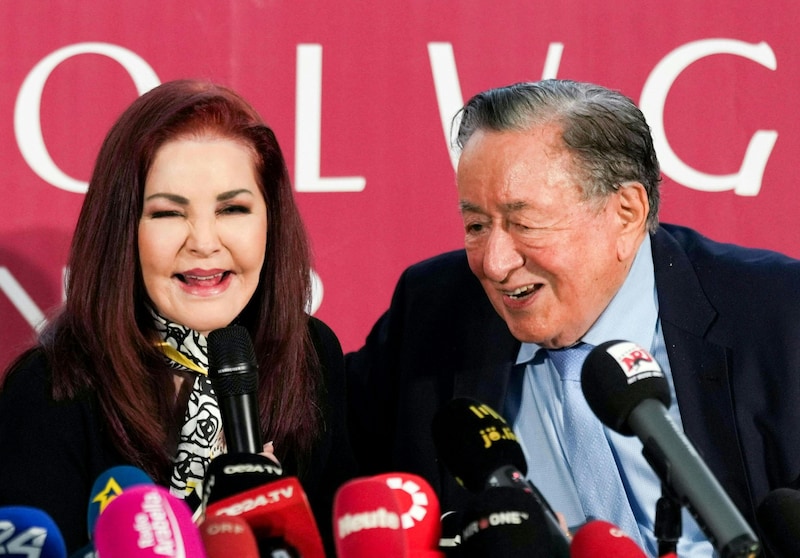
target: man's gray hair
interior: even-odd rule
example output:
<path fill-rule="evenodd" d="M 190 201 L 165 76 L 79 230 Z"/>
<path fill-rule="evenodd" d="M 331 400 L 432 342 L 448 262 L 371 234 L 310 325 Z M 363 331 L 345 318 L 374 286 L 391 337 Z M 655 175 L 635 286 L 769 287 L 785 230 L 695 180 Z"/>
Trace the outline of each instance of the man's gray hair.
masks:
<path fill-rule="evenodd" d="M 653 231 L 658 227 L 660 168 L 653 145 L 650 129 L 642 113 L 632 100 L 620 93 L 598 85 L 567 80 L 544 80 L 537 82 L 519 83 L 482 92 L 472 97 L 456 116 L 460 121 L 455 142 L 458 149 L 463 149 L 471 136 L 478 130 L 493 131 L 523 131 L 549 123 L 558 123 L 562 129 L 562 139 L 567 150 L 573 154 L 587 199 L 602 198 L 630 182 L 640 182 L 646 190 L 650 207 L 647 222 L 648 230 Z"/>

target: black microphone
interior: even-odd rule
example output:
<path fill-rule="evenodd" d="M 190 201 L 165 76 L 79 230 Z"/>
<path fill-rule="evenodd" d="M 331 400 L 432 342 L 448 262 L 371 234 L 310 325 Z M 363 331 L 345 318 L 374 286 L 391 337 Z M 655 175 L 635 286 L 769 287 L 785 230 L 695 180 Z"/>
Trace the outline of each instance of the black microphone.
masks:
<path fill-rule="evenodd" d="M 512 429 L 501 415 L 485 404 L 473 399 L 463 397 L 450 400 L 435 415 L 432 425 L 434 443 L 440 460 L 460 484 L 472 492 L 479 493 L 485 490 L 502 487 L 515 489 L 533 498 L 542 509 L 548 531 L 553 540 L 554 551 L 552 557 L 569 557 L 569 543 L 559 524 L 555 513 L 536 487 L 526 479 L 527 465 L 522 449 Z"/>
<path fill-rule="evenodd" d="M 523 492 L 513 487 L 491 487 L 482 492 L 464 509 L 459 554 L 462 558 L 482 558 L 489 556 L 496 558 L 550 558 L 564 555 L 558 540 L 553 537 L 547 526 L 546 512 L 536 501 Z"/>
<path fill-rule="evenodd" d="M 763 534 L 766 545 L 776 558 L 795 558 L 800 556 L 800 493 L 796 490 L 788 488 L 780 488 L 771 492 L 761 501 L 756 511 L 756 518 Z"/>
<path fill-rule="evenodd" d="M 671 398 L 667 381 L 658 363 L 646 350 L 632 342 L 615 340 L 602 343 L 593 349 L 583 364 L 581 382 L 584 395 L 591 409 L 604 424 L 623 435 L 636 435 L 643 442 L 643 455 L 666 487 L 694 516 L 702 530 L 724 558 L 757 556 L 760 551 L 760 544 L 754 533 L 690 442 L 667 413 Z"/>
<path fill-rule="evenodd" d="M 203 507 L 206 508 L 218 501 L 231 497 L 279 479 L 283 477 L 282 467 L 263 455 L 248 453 L 227 453 L 218 455 L 210 461 L 205 476 L 202 499 Z"/>
<path fill-rule="evenodd" d="M 211 331 L 208 338 L 209 375 L 218 400 L 227 448 L 230 453 L 248 453 L 257 454 L 263 451 L 259 415 L 257 392 L 258 382 L 257 363 L 253 346 L 247 330 L 243 326 L 234 325 Z"/>

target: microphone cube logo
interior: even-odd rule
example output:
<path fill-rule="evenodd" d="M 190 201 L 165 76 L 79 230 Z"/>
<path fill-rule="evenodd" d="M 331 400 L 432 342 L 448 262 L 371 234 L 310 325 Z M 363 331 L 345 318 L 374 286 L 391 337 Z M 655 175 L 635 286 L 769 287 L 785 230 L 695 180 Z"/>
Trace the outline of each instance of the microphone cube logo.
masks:
<path fill-rule="evenodd" d="M 402 511 L 401 517 L 402 527 L 405 529 L 409 529 L 425 518 L 429 504 L 428 495 L 421 488 L 419 484 L 410 478 L 405 478 L 398 476 L 389 476 L 385 478 L 387 486 L 393 490 Z"/>
<path fill-rule="evenodd" d="M 46 528 L 33 526 L 19 531 L 12 522 L 8 521 L 0 520 L 0 555 L 40 557 L 41 553 L 48 535 Z"/>
<path fill-rule="evenodd" d="M 632 342 L 626 341 L 614 344 L 606 348 L 606 352 L 615 359 L 627 377 L 628 385 L 640 380 L 652 377 L 663 377 L 663 373 L 659 365 L 650 353 L 640 346 Z"/>

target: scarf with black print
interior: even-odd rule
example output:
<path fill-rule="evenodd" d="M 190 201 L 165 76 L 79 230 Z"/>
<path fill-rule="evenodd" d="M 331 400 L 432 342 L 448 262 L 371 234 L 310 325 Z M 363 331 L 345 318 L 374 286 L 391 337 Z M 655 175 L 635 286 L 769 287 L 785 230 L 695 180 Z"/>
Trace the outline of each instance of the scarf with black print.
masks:
<path fill-rule="evenodd" d="M 201 502 L 203 481 L 209 462 L 218 455 L 225 452 L 220 410 L 211 381 L 207 374 L 208 362 L 207 340 L 202 334 L 184 326 L 170 321 L 151 309 L 155 325 L 161 340 L 157 345 L 165 356 L 167 363 L 174 369 L 191 372 L 195 378 L 180 433 L 170 483 L 170 493 L 186 501 L 193 510 L 198 510 Z"/>

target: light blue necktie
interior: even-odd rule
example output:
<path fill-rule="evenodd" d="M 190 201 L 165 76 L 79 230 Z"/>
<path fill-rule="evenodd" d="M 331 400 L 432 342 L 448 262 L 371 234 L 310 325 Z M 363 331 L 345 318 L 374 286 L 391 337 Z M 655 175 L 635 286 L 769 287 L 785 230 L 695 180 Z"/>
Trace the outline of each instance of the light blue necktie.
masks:
<path fill-rule="evenodd" d="M 547 350 L 561 378 L 563 394 L 564 448 L 581 504 L 587 519 L 601 519 L 613 523 L 644 548 L 643 541 L 625 491 L 616 462 L 601 422 L 589 407 L 583 394 L 580 380 L 582 364 L 593 347 L 583 342 L 567 349 Z"/>

